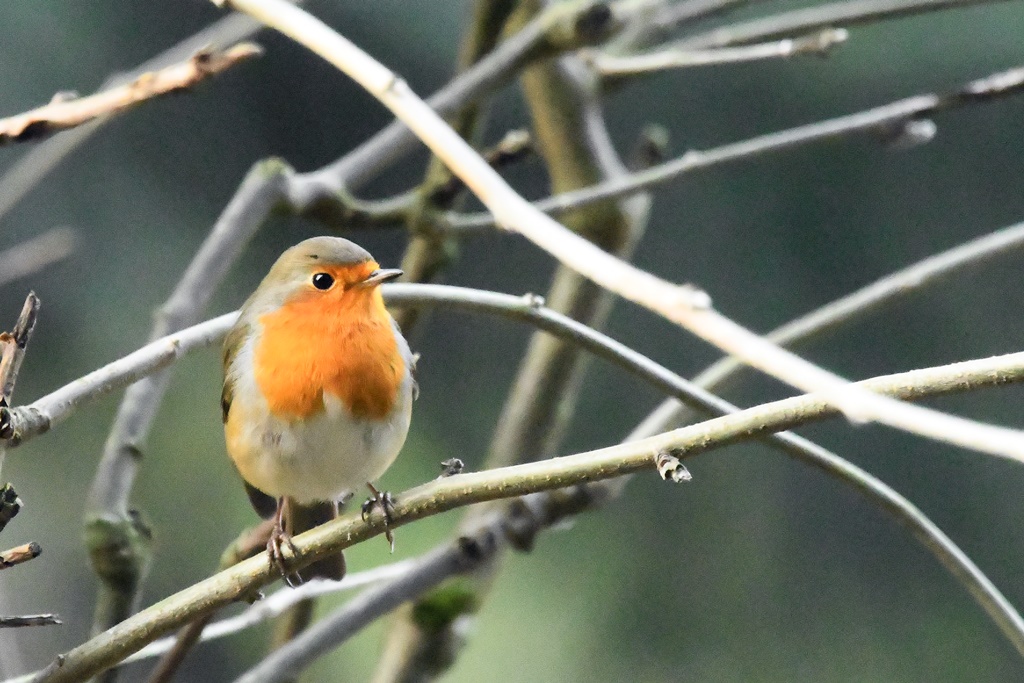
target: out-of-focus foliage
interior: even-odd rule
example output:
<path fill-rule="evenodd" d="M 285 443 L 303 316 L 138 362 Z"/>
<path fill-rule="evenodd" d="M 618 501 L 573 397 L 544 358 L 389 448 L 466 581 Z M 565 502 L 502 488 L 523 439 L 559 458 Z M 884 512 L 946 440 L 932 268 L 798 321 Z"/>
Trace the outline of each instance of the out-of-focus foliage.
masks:
<path fill-rule="evenodd" d="M 492 599 L 482 606 L 470 646 L 449 679 L 455 681 L 911 681 L 1022 680 L 1024 664 L 961 587 L 900 527 L 845 488 L 757 444 L 707 454 L 688 464 L 695 480 L 679 488 L 640 476 L 616 505 L 542 538 L 531 556 L 512 557 Z M 83 239 L 72 260 L 0 291 L 0 325 L 13 323 L 28 287 L 41 294 L 43 309 L 16 398 L 29 400 L 137 347 L 147 336 L 153 308 L 163 301 L 250 164 L 280 154 L 303 171 L 342 155 L 390 120 L 383 109 L 337 72 L 279 36 L 260 34 L 267 55 L 187 94 L 148 104 L 108 125 L 1 222 L 4 246 L 59 225 L 74 225 Z M 1024 218 L 1024 98 L 941 114 L 936 141 L 913 150 L 888 150 L 868 136 L 813 146 L 699 173 L 661 190 L 636 262 L 666 277 L 705 286 L 723 312 L 756 329 L 767 329 L 927 254 Z M 609 117 L 622 150 L 648 121 L 669 127 L 675 152 L 714 145 L 935 90 L 1023 62 L 1024 5 L 1011 2 L 851 29 L 850 40 L 831 57 L 687 71 L 643 78 L 609 96 Z M 94 586 L 80 538 L 83 499 L 118 400 L 113 396 L 8 456 L 3 478 L 14 482 L 27 507 L 3 534 L 3 547 L 37 539 L 45 551 L 38 560 L 0 575 L 0 613 L 60 612 L 65 626 L 3 633 L 2 674 L 39 666 L 87 636 Z M 212 349 L 180 362 L 148 446 L 134 501 L 155 527 L 158 543 L 144 601 L 151 602 L 210 573 L 223 547 L 254 517 L 223 450 L 218 407 L 220 364 Z M 7 3 L 0 6 L 0 114 L 13 114 L 43 103 L 59 90 L 91 91 L 113 72 L 132 67 L 221 16 L 207 2 L 93 2 Z M 877 428 L 835 423 L 805 432 L 886 480 L 932 516 L 1018 606 L 1024 605 L 1021 467 Z M 807 350 L 813 360 L 854 378 L 1017 350 L 1024 335 L 1018 304 L 1023 257 L 1012 256 L 932 288 Z M 409 446 L 383 483 L 393 491 L 437 475 L 439 460 L 456 455 L 477 468 L 529 331 L 505 322 L 438 313 L 417 333 L 422 389 Z M 418 92 L 428 94 L 448 80 L 468 2 L 388 2 L 310 2 L 313 11 L 404 75 Z M 566 452 L 617 441 L 660 399 L 614 369 L 593 364 Z M 552 264 L 523 241 L 492 235 L 467 244 L 448 281 L 514 292 L 544 291 Z M 612 335 L 687 375 L 716 358 L 709 348 L 639 309 L 619 304 L 610 323 Z M 238 306 L 280 250 L 322 228 L 294 219 L 277 217 L 266 226 L 216 298 L 211 314 Z M 227 681 L 260 656 L 265 630 L 198 649 L 182 680 Z M 387 623 L 377 625 L 316 666 L 309 681 L 366 680 Z M 941 401 L 941 407 L 1021 427 L 1021 390 L 1010 388 Z M 396 558 L 423 551 L 451 532 L 452 515 L 400 529 Z M 354 233 L 382 264 L 397 264 L 406 238 L 399 231 Z M 525 120 L 517 95 L 505 93 L 490 120 L 489 141 Z M 420 176 L 421 154 L 373 187 L 377 195 L 406 187 Z M 773 383 L 753 379 L 730 396 L 745 405 L 788 393 Z M 392 560 L 382 540 L 351 551 L 348 566 L 357 569 Z M 535 162 L 509 176 L 532 197 L 544 193 Z M 0 148 L 0 169 L 8 168 L 27 147 Z M 736 17 L 795 6 L 761 2 Z"/>

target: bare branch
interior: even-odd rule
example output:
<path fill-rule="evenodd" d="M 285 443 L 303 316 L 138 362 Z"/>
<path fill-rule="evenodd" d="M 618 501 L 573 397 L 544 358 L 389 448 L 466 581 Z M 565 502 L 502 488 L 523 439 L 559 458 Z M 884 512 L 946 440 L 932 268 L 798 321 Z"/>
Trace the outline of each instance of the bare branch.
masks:
<path fill-rule="evenodd" d="M 437 586 L 445 579 L 472 569 L 492 554 L 493 550 L 476 546 L 469 552 L 464 545 L 455 544 L 441 547 L 416 560 L 415 565 L 402 575 L 390 582 L 367 590 L 347 603 L 344 607 L 322 619 L 292 641 L 273 652 L 255 667 L 238 678 L 236 683 L 256 683 L 292 680 L 306 667 L 380 616 L 391 611 L 403 603 Z"/>
<path fill-rule="evenodd" d="M 581 56 L 603 76 L 627 76 L 673 69 L 698 67 L 786 58 L 803 55 L 825 56 L 835 47 L 848 39 L 848 32 L 844 29 L 827 29 L 814 34 L 772 42 L 747 45 L 738 47 L 691 50 L 673 48 L 635 55 L 620 56 L 593 51 L 582 52 Z"/>
<path fill-rule="evenodd" d="M 961 244 L 890 274 L 838 300 L 831 302 L 772 331 L 766 337 L 779 345 L 797 345 L 860 320 L 863 317 L 907 295 L 970 267 L 978 266 L 993 258 L 1024 248 L 1024 223 L 1019 223 Z M 632 438 L 641 438 L 659 433 L 688 419 L 688 407 L 670 399 L 650 414 L 632 434 Z M 694 378 L 694 384 L 709 390 L 718 390 L 748 366 L 728 356 L 713 364 Z"/>
<path fill-rule="evenodd" d="M 0 333 L 0 404 L 0 412 L 5 411 L 13 399 L 13 394 L 18 374 L 38 316 L 40 301 L 34 292 L 30 292 L 27 296 L 21 312 L 11 333 Z M 23 503 L 9 482 L 0 488 L 0 532 L 20 512 Z M 6 453 L 6 447 L 0 443 L 0 466 L 2 466 Z M 0 424 L 0 434 L 4 430 Z"/>
<path fill-rule="evenodd" d="M 458 175 L 496 217 L 498 224 L 522 235 L 572 269 L 597 284 L 665 317 L 719 348 L 761 370 L 804 391 L 824 391 L 833 396 L 839 409 L 854 422 L 873 421 L 951 444 L 1005 458 L 1024 461 L 1024 432 L 979 422 L 877 396 L 769 342 L 711 309 L 710 297 L 695 288 L 671 283 L 612 256 L 542 213 L 514 191 L 492 168 L 395 74 L 325 24 L 284 0 L 232 0 L 231 4 L 296 40 L 353 78 L 400 118 Z M 1013 78 L 1004 78 L 998 88 L 1013 88 Z"/>
<path fill-rule="evenodd" d="M 1017 67 L 969 82 L 958 90 L 943 94 L 935 93 L 914 96 L 860 112 L 763 135 L 705 150 L 692 150 L 673 160 L 619 179 L 608 181 L 580 190 L 562 193 L 537 202 L 534 206 L 545 213 L 557 214 L 596 202 L 655 187 L 696 170 L 742 160 L 815 142 L 836 139 L 859 133 L 880 133 L 888 136 L 905 125 L 937 113 L 965 106 L 978 104 L 1006 96 L 1020 95 L 1024 89 L 1024 67 Z M 471 231 L 493 228 L 496 224 L 495 217 L 489 213 L 461 215 L 448 213 L 445 220 L 452 230 Z"/>
<path fill-rule="evenodd" d="M 20 368 L 38 316 L 40 301 L 34 292 L 30 292 L 26 298 L 23 308 L 12 332 L 0 334 L 0 341 L 3 345 L 3 350 L 0 356 L 0 405 L 7 406 L 11 403 L 15 385 Z"/>
<path fill-rule="evenodd" d="M 91 485 L 86 507 L 86 541 L 93 567 L 101 581 L 94 626 L 97 632 L 123 620 L 132 610 L 148 564 L 151 533 L 140 515 L 130 510 L 129 500 L 151 424 L 165 392 L 171 374 L 166 370 L 147 377 L 135 384 L 125 393 Z M 272 159 L 254 166 L 233 199 L 226 207 L 168 299 L 158 312 L 151 335 L 155 339 L 198 322 L 218 285 L 273 207 L 280 203 L 291 168 Z"/>
<path fill-rule="evenodd" d="M 67 156 L 85 142 L 110 119 L 102 118 L 65 132 L 34 147 L 11 167 L 0 179 L 0 220 L 55 167 Z M 244 39 L 263 28 L 261 24 L 244 15 L 233 14 L 216 21 L 208 27 L 127 73 L 113 76 L 103 84 L 106 89 L 118 87 L 137 78 L 145 73 L 158 70 L 184 59 L 203 49 L 222 49 Z"/>
<path fill-rule="evenodd" d="M 56 614 L 40 614 L 38 615 L 12 616 L 0 616 L 0 628 L 23 627 L 55 625 L 60 625 L 63 623 Z"/>
<path fill-rule="evenodd" d="M 241 43 L 221 52 L 209 50 L 200 51 L 185 62 L 150 73 L 144 74 L 131 83 L 83 98 L 69 97 L 60 93 L 48 104 L 25 113 L 0 120 L 0 145 L 38 140 L 59 131 L 75 127 L 103 116 L 119 113 L 150 99 L 191 88 L 210 77 L 262 53 L 262 48 L 252 43 Z"/>
<path fill-rule="evenodd" d="M 240 614 L 210 624 L 203 630 L 200 643 L 227 637 L 261 624 L 282 614 L 299 602 L 312 598 L 348 591 L 401 577 L 410 571 L 415 565 L 415 560 L 410 559 L 346 575 L 340 582 L 320 579 L 312 579 L 295 588 L 286 587 L 255 603 Z M 151 643 L 123 661 L 118 665 L 123 665 L 156 657 L 170 651 L 175 644 L 175 637 L 169 637 Z"/>
<path fill-rule="evenodd" d="M 674 45 L 681 49 L 702 49 L 745 44 L 789 37 L 827 28 L 846 27 L 925 13 L 986 3 L 1003 2 L 1007 0 L 852 0 L 814 6 L 724 27 L 683 39 Z"/>
<path fill-rule="evenodd" d="M 647 6 L 657 4 L 658 0 L 625 0 L 609 3 L 592 0 L 572 0 L 554 4 L 523 28 L 499 44 L 488 54 L 428 99 L 427 103 L 441 116 L 447 116 L 462 106 L 512 80 L 524 66 L 539 59 L 547 58 L 589 45 L 599 44 Z M 335 162 L 319 170 L 303 175 L 292 192 L 292 203 L 300 210 L 339 189 L 357 190 L 394 162 L 417 146 L 417 136 L 400 120 L 390 124 L 354 150 Z"/>
<path fill-rule="evenodd" d="M 28 561 L 37 557 L 41 554 L 42 550 L 38 543 L 34 542 L 30 542 L 16 547 L 0 553 L 0 570 L 6 569 Z"/>
<path fill-rule="evenodd" d="M 7 439 L 9 448 L 20 445 L 23 441 L 45 432 L 68 417 L 80 407 L 112 392 L 123 388 L 170 365 L 177 359 L 195 349 L 207 347 L 220 341 L 237 316 L 237 313 L 229 313 L 159 339 L 124 357 L 86 375 L 26 406 L 20 406 L 12 409 L 0 408 L 0 438 Z"/>
<path fill-rule="evenodd" d="M 838 414 L 826 397 L 811 394 L 778 401 L 649 438 L 569 456 L 493 470 L 439 478 L 397 496 L 389 527 L 393 528 L 461 506 L 574 486 L 582 483 L 605 480 L 640 471 L 654 471 L 658 455 L 668 452 L 685 457 Z M 63 655 L 38 681 L 47 683 L 77 681 L 106 669 L 164 633 L 249 594 L 258 587 L 281 577 L 263 553 L 158 602 Z M 876 378 L 861 384 L 872 391 L 913 399 L 1024 380 L 1024 352 Z M 364 522 L 356 511 L 294 538 L 297 554 L 293 567 L 298 571 L 310 563 L 385 532 L 384 516 L 376 514 Z M 1024 626 L 1016 615 L 1019 628 L 1015 643 L 1024 653 Z"/>

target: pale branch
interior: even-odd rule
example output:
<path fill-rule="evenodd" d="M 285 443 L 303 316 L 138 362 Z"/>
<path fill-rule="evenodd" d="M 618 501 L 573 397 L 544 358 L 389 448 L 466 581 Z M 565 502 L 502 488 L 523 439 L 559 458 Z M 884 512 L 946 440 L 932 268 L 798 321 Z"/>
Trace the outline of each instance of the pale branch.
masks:
<path fill-rule="evenodd" d="M 41 300 L 31 291 L 27 296 L 12 332 L 0 332 L 0 411 L 6 410 L 11 403 L 16 382 L 30 339 L 36 323 Z M 9 482 L 0 488 L 0 532 L 20 512 L 23 502 Z M 0 443 L 0 467 L 2 467 L 6 453 L 6 447 Z"/>
<path fill-rule="evenodd" d="M 320 579 L 312 579 L 295 588 L 285 587 L 255 603 L 239 614 L 211 623 L 204 629 L 199 642 L 206 642 L 230 636 L 264 623 L 282 614 L 298 603 L 307 599 L 349 591 L 402 577 L 416 566 L 416 560 L 408 559 L 359 572 L 348 574 L 340 582 Z M 153 642 L 119 663 L 119 666 L 158 657 L 171 650 L 175 643 L 175 637 L 168 637 Z"/>
<path fill-rule="evenodd" d="M 730 404 L 704 391 L 696 389 L 656 363 L 577 322 L 543 308 L 536 297 L 520 297 L 441 286 L 407 285 L 385 285 L 388 301 L 393 305 L 456 305 L 465 310 L 498 314 L 529 322 L 547 331 L 570 339 L 592 352 L 636 374 L 659 389 L 700 406 L 702 410 L 716 414 L 736 410 Z M 880 482 L 850 475 L 860 470 L 795 435 L 778 434 L 771 437 L 787 452 L 826 471 L 865 493 L 870 498 L 900 516 L 930 548 L 946 549 L 944 564 L 951 567 L 957 576 L 973 578 L 976 585 L 972 592 L 999 623 L 1013 623 L 998 606 L 1006 601 L 996 592 L 986 591 L 990 583 L 967 561 L 959 563 L 955 559 L 963 555 L 944 537 L 934 537 L 927 534 L 930 522 L 915 519 L 916 510 Z M 138 373 L 149 371 L 189 350 L 214 343 L 232 325 L 235 313 L 226 315 L 149 345 L 139 351 L 40 400 L 34 405 L 49 406 L 78 405 L 89 397 L 97 397 L 85 387 L 102 387 L 106 391 L 113 390 L 112 381 L 120 381 L 120 387 L 138 378 Z M 997 596 L 986 601 L 983 597 L 991 594 Z"/>
<path fill-rule="evenodd" d="M 143 74 L 130 83 L 85 97 L 58 93 L 49 104 L 18 115 L 0 119 L 0 145 L 38 140 L 60 131 L 75 127 L 101 117 L 117 114 L 151 99 L 193 88 L 201 82 L 238 64 L 261 54 L 263 49 L 252 43 L 241 43 L 223 51 L 201 50 L 183 63 L 170 66 L 158 71 Z"/>
<path fill-rule="evenodd" d="M 742 23 L 726 26 L 682 39 L 674 46 L 685 49 L 725 47 L 784 38 L 827 28 L 853 26 L 930 12 L 1005 1 L 1008 0 L 854 0 L 819 5 L 751 20 Z"/>
<path fill-rule="evenodd" d="M 816 467 L 854 489 L 895 517 L 963 584 L 1019 652 L 1024 653 L 1024 622 L 1015 609 L 963 551 L 910 502 L 875 477 L 830 452 L 794 435 L 781 433 L 793 447 L 788 452 L 801 461 Z M 294 675 L 368 624 L 387 613 L 396 603 L 416 599 L 426 602 L 417 606 L 430 614 L 429 621 L 435 626 L 454 621 L 478 608 L 468 594 L 460 598 L 459 605 L 443 594 L 435 604 L 420 586 L 430 586 L 438 579 L 436 566 L 419 566 L 411 569 L 409 574 L 387 585 L 379 586 L 356 605 L 345 605 L 327 618 L 332 627 L 307 636 L 273 657 L 273 662 L 264 661 L 252 669 L 245 681 L 275 682 L 285 675 Z M 507 543 L 520 550 L 530 549 L 536 534 L 566 517 L 599 507 L 618 496 L 627 477 L 603 482 L 596 482 L 569 490 L 532 494 L 519 499 L 458 539 L 459 546 L 476 550 L 466 561 L 479 566 Z M 402 662 L 392 662 L 379 669 L 374 680 L 409 680 L 400 669 Z M 455 564 L 449 567 L 449 577 L 469 570 Z"/>
<path fill-rule="evenodd" d="M 522 235 L 561 262 L 597 284 L 659 314 L 724 351 L 803 391 L 825 391 L 848 418 L 856 422 L 873 421 L 926 437 L 1000 457 L 1024 461 L 1024 432 L 987 424 L 875 395 L 769 342 L 715 311 L 707 294 L 692 287 L 675 284 L 640 269 L 604 251 L 535 208 L 531 203 L 518 194 L 398 76 L 319 20 L 284 0 L 232 0 L 231 5 L 280 31 L 346 73 L 402 120 L 467 186 L 495 216 L 499 225 Z"/>
<path fill-rule="evenodd" d="M 11 616 L 0 616 L 0 628 L 23 627 L 54 625 L 60 625 L 63 623 L 56 614 L 39 614 L 37 615 Z"/>
<path fill-rule="evenodd" d="M 100 118 L 49 139 L 34 147 L 0 177 L 0 186 L 4 189 L 0 195 L 0 220 L 55 167 L 65 158 L 86 141 L 110 119 Z M 145 73 L 158 70 L 185 59 L 203 49 L 223 49 L 250 36 L 264 27 L 245 15 L 233 14 L 221 19 L 194 35 L 126 73 L 113 76 L 102 85 L 104 89 L 116 88 L 137 78 Z"/>
<path fill-rule="evenodd" d="M 146 439 L 170 378 L 169 369 L 148 376 L 133 385 L 125 392 L 96 470 L 86 503 L 86 542 L 94 570 L 101 579 L 100 594 L 97 600 L 94 631 L 98 632 L 124 619 L 134 608 L 148 564 L 151 533 L 140 515 L 130 510 L 129 499 L 140 466 Z M 275 159 L 254 166 L 205 239 L 168 299 L 157 312 L 150 338 L 156 339 L 197 323 L 216 289 L 270 211 L 280 203 L 289 169 Z"/>
<path fill-rule="evenodd" d="M 717 414 L 736 409 L 730 404 L 702 390 L 692 390 L 687 382 L 652 361 L 581 324 L 543 308 L 536 297 L 520 297 L 441 286 L 406 285 L 385 285 L 386 296 L 391 305 L 457 305 L 465 310 L 494 313 L 529 322 L 555 334 L 569 338 L 591 351 L 637 374 L 655 387 L 701 406 L 703 410 Z M 858 469 L 826 451 L 794 435 L 778 434 L 771 437 L 787 452 L 826 471 L 865 493 L 868 497 L 901 517 L 935 553 L 945 549 L 944 565 L 952 567 L 957 577 L 975 578 L 973 593 L 999 623 L 1013 623 L 998 606 L 1006 601 L 997 593 L 985 592 L 989 582 L 966 559 L 964 564 L 953 560 L 963 555 L 946 539 L 929 535 L 930 522 L 915 519 L 916 510 L 894 492 L 864 473 L 857 478 Z M 235 314 L 226 315 L 151 344 L 123 359 L 38 401 L 37 406 L 60 406 L 77 405 L 98 394 L 90 393 L 100 386 L 105 392 L 117 387 L 110 383 L 119 381 L 121 386 L 137 379 L 140 372 L 152 371 L 187 351 L 214 343 L 232 325 Z M 982 598 L 990 594 L 997 596 L 987 601 Z M 23 414 L 23 407 L 13 413 Z"/>
<path fill-rule="evenodd" d="M 608 132 L 600 100 L 600 82 L 586 65 L 574 56 L 532 65 L 523 71 L 520 84 L 533 124 L 538 150 L 548 170 L 549 184 L 554 192 L 582 187 L 627 173 Z M 573 342 L 539 331 L 532 335 L 495 426 L 483 467 L 490 468 L 557 454 L 574 414 L 588 359 Z M 377 683 L 418 679 L 424 670 L 440 676 L 444 664 L 454 660 L 466 639 L 455 637 L 450 624 L 425 626 L 416 617 L 435 597 L 433 590 L 401 610 L 388 634 L 373 680 Z M 646 227 L 650 204 L 649 197 L 639 196 L 623 201 L 608 201 L 566 217 L 566 225 L 603 249 L 628 260 Z M 602 327 L 614 301 L 610 293 L 562 265 L 557 267 L 545 300 L 548 307 L 594 329 Z M 476 565 L 459 587 L 475 604 L 484 602 L 499 571 L 502 553 Z M 507 28 L 513 30 L 539 12 L 544 3 L 535 0 L 520 0 Z M 490 512 L 484 506 L 468 510 L 458 529 L 474 528 Z M 447 583 L 436 590 L 442 595 L 451 588 Z"/>
<path fill-rule="evenodd" d="M 616 54 L 640 49 L 663 42 L 671 32 L 685 25 L 728 12 L 748 4 L 751 0 L 684 0 L 652 9 L 648 15 L 638 17 L 627 26 L 608 46 L 609 51 Z"/>
<path fill-rule="evenodd" d="M 267 683 L 293 680 L 309 665 L 373 621 L 404 603 L 434 588 L 447 578 L 470 570 L 485 560 L 494 550 L 477 546 L 470 550 L 457 543 L 447 546 L 442 546 L 415 561 L 415 565 L 401 576 L 385 584 L 368 589 L 339 609 L 317 622 L 293 640 L 272 652 L 257 665 L 236 679 L 236 683 Z"/>
<path fill-rule="evenodd" d="M 68 257 L 73 253 L 77 242 L 75 232 L 69 228 L 55 228 L 0 252 L 0 287 L 13 281 L 33 274 Z"/>
<path fill-rule="evenodd" d="M 393 528 L 461 506 L 575 486 L 654 469 L 657 458 L 667 452 L 683 458 L 838 414 L 828 397 L 812 394 L 786 399 L 644 439 L 582 453 L 509 467 L 436 479 L 397 496 L 389 525 Z M 267 583 L 281 577 L 276 569 L 263 553 L 189 587 L 140 612 L 56 659 L 36 680 L 42 683 L 77 681 L 100 672 L 174 628 L 246 596 Z M 919 398 L 1024 380 L 1024 352 L 881 377 L 860 383 L 867 388 L 905 398 Z M 384 516 L 376 512 L 365 522 L 356 511 L 293 538 L 297 555 L 291 564 L 297 572 L 310 563 L 385 532 Z M 1024 652 L 1024 627 L 1015 643 Z"/>
<path fill-rule="evenodd" d="M 429 98 L 427 102 L 440 116 L 448 116 L 465 105 L 509 82 L 529 63 L 590 45 L 599 44 L 612 35 L 630 19 L 659 0 L 620 0 L 608 3 L 597 0 L 573 0 L 554 4 L 519 31 L 498 44 L 493 50 Z M 394 121 L 358 147 L 328 166 L 299 177 L 291 194 L 292 205 L 302 211 L 342 190 L 355 191 L 417 146 L 417 137 L 402 121 Z"/>
<path fill-rule="evenodd" d="M 905 268 L 885 276 L 860 289 L 781 326 L 768 334 L 767 338 L 780 345 L 796 345 L 855 322 L 867 315 L 903 297 L 970 267 L 976 267 L 993 258 L 1024 248 L 1024 223 L 1018 223 L 966 242 L 912 264 Z M 685 405 L 670 399 L 650 414 L 632 434 L 636 439 L 661 432 L 692 417 Z M 728 356 L 716 362 L 694 378 L 693 383 L 703 388 L 718 390 L 747 366 Z"/>
<path fill-rule="evenodd" d="M 785 58 L 804 55 L 825 56 L 834 48 L 848 39 L 848 32 L 844 29 L 826 29 L 812 34 L 770 42 L 731 47 L 692 50 L 671 48 L 638 54 L 622 55 L 609 54 L 594 50 L 581 51 L 581 57 L 591 65 L 602 77 L 621 77 L 675 69 L 701 67 Z"/>
<path fill-rule="evenodd" d="M 14 447 L 44 432 L 70 416 L 75 410 L 116 390 L 124 388 L 151 374 L 162 370 L 186 353 L 218 343 L 236 319 L 237 313 L 228 313 L 157 340 L 38 399 L 30 404 L 13 408 L 0 408 L 0 438 L 7 439 L 7 447 Z M 589 327 L 545 307 L 541 298 L 532 295 L 518 296 L 451 286 L 406 284 L 384 284 L 382 291 L 389 306 L 441 306 L 491 314 L 525 322 L 583 347 L 594 354 L 639 375 L 659 376 L 658 366 L 651 360 Z M 697 390 L 689 397 L 690 401 L 706 410 L 714 410 L 716 397 L 703 390 Z"/>
<path fill-rule="evenodd" d="M 8 448 L 20 445 L 23 441 L 45 432 L 68 417 L 80 407 L 112 392 L 126 387 L 168 366 L 181 356 L 195 349 L 208 347 L 221 340 L 236 318 L 238 313 L 229 313 L 159 339 L 42 397 L 30 404 L 13 408 L 0 408 L 0 438 L 6 439 Z"/>
<path fill-rule="evenodd" d="M 0 570 L 7 569 L 36 558 L 41 554 L 42 550 L 38 543 L 31 542 L 0 552 Z"/>
<path fill-rule="evenodd" d="M 459 251 L 454 238 L 438 234 L 433 229 L 433 215 L 439 210 L 452 208 L 465 198 L 464 185 L 437 157 L 431 156 L 419 184 L 412 192 L 415 196 L 414 207 L 406 215 L 405 225 L 409 239 L 400 262 L 405 282 L 432 282 L 441 278 Z M 464 73 L 493 51 L 504 36 L 509 17 L 516 5 L 516 0 L 474 0 L 467 26 L 463 29 L 456 62 L 456 73 Z M 466 139 L 478 144 L 486 128 L 487 100 L 482 98 L 478 101 L 471 101 L 456 109 L 448 118 L 453 128 Z M 419 326 L 420 311 L 410 308 L 398 312 L 395 319 L 407 338 L 413 339 Z"/>
<path fill-rule="evenodd" d="M 691 150 L 677 158 L 623 178 L 605 182 L 580 190 L 562 193 L 536 202 L 534 206 L 541 211 L 557 215 L 592 203 L 649 189 L 697 170 L 743 160 L 816 142 L 841 138 L 855 134 L 876 133 L 889 137 L 906 124 L 937 113 L 1024 92 L 1024 67 L 1018 67 L 975 80 L 952 92 L 917 95 L 870 109 L 703 150 Z M 474 231 L 494 228 L 497 219 L 490 213 L 483 212 L 474 214 L 447 214 L 441 227 L 457 231 Z"/>

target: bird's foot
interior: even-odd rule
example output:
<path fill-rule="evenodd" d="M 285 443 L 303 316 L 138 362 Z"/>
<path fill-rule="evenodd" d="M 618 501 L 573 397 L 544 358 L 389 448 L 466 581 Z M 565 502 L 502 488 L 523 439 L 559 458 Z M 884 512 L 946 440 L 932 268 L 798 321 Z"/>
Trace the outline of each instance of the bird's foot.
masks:
<path fill-rule="evenodd" d="M 291 535 L 285 531 L 279 506 L 279 510 L 275 517 L 274 522 L 266 546 L 271 567 L 277 569 L 288 586 L 294 588 L 304 583 L 302 578 L 297 572 L 289 572 L 287 565 L 288 559 L 298 556 L 298 551 L 292 540 Z M 286 556 L 285 549 L 286 545 L 288 549 L 288 555 Z"/>
<path fill-rule="evenodd" d="M 370 483 L 368 481 L 367 486 L 371 493 L 370 497 L 363 503 L 361 510 L 362 521 L 366 521 L 375 507 L 379 507 L 383 513 L 385 528 L 385 536 L 389 543 L 391 552 L 394 552 L 395 543 L 391 525 L 393 523 L 394 501 L 392 494 L 388 491 L 380 491 Z"/>

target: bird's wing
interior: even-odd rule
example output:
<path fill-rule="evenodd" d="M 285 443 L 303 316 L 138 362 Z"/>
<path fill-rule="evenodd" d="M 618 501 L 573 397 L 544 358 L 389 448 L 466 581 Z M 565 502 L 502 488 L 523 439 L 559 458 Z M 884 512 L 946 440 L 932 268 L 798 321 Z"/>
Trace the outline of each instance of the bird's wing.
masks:
<path fill-rule="evenodd" d="M 221 397 L 222 421 L 227 422 L 234 394 L 234 384 L 230 378 L 232 365 L 237 354 L 248 334 L 250 326 L 244 321 L 244 317 L 240 317 L 239 321 L 233 326 L 226 336 L 223 348 L 223 360 L 224 378 Z"/>
<path fill-rule="evenodd" d="M 391 324 L 398 344 L 399 350 L 408 369 L 412 380 L 412 395 L 414 400 L 418 397 L 419 389 L 416 374 L 416 365 L 421 355 L 411 351 L 407 341 L 402 334 L 399 325 L 395 319 L 391 317 Z"/>

